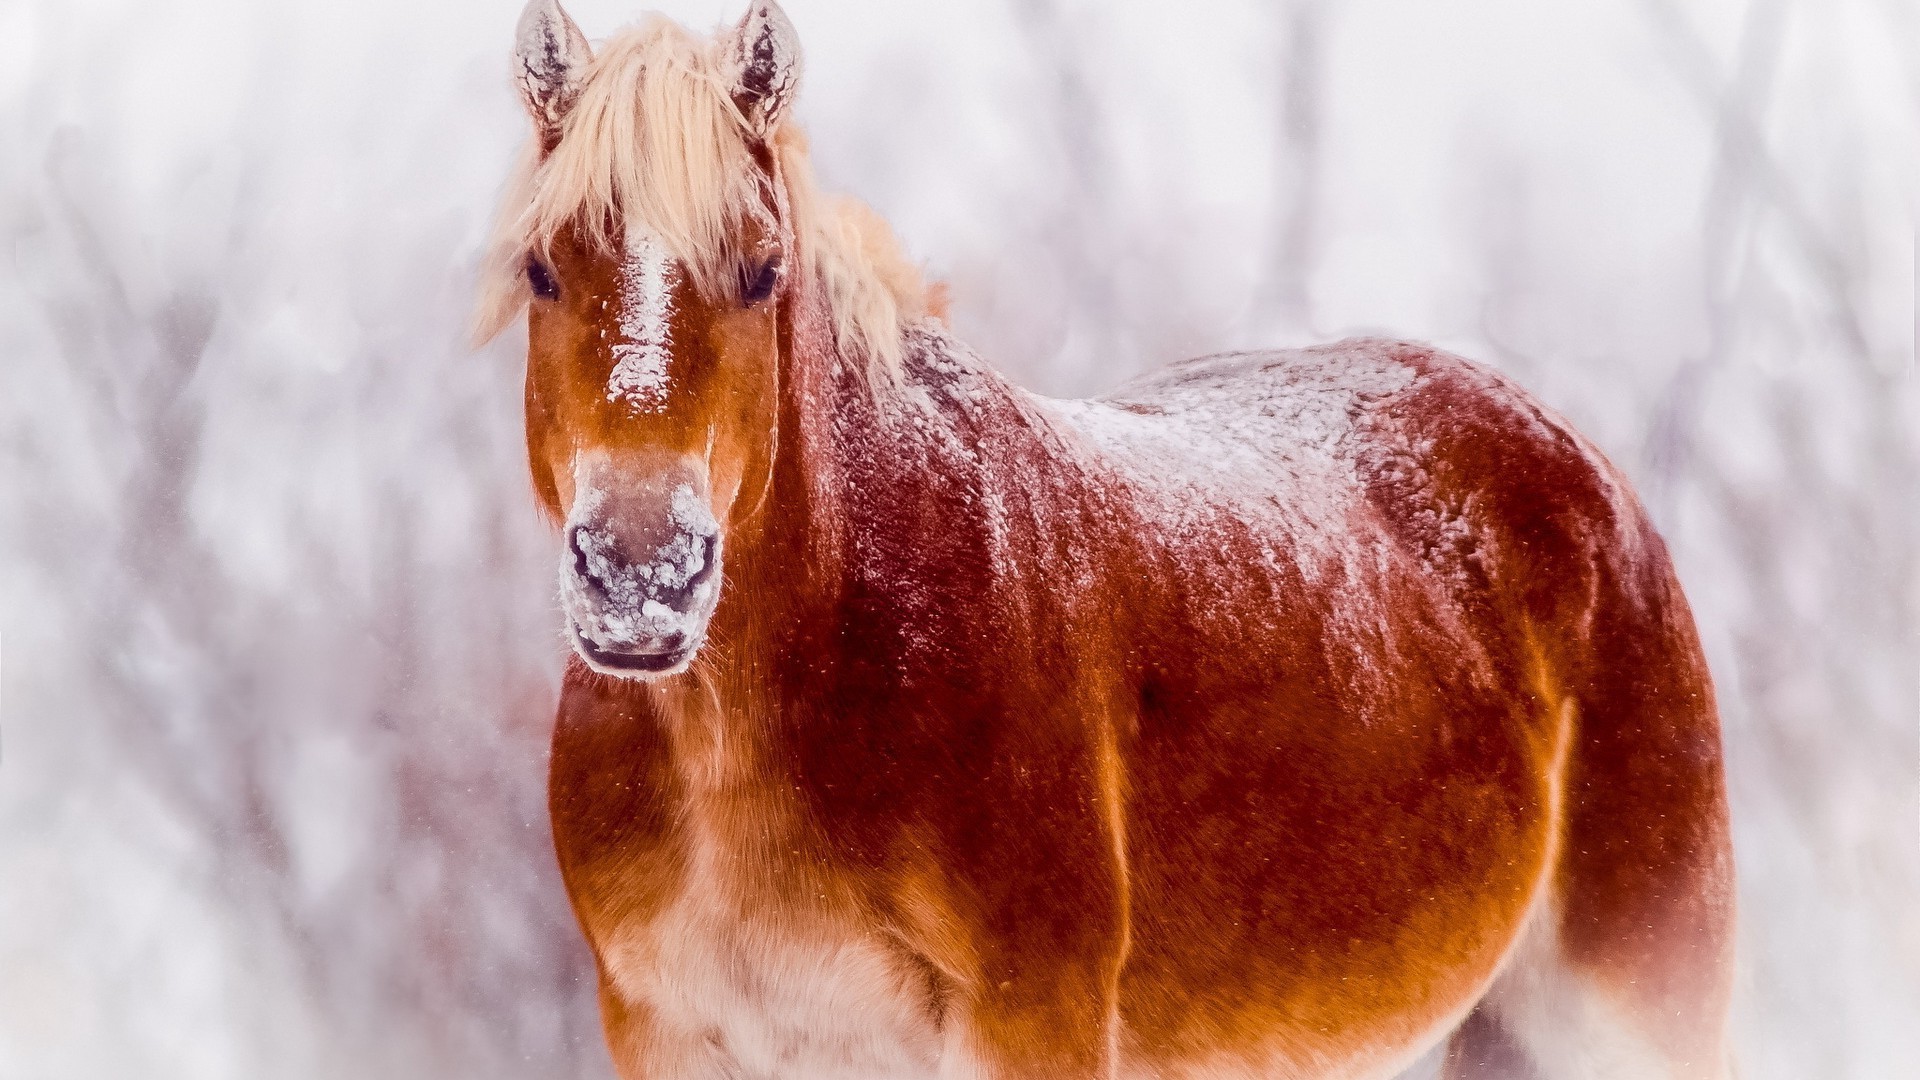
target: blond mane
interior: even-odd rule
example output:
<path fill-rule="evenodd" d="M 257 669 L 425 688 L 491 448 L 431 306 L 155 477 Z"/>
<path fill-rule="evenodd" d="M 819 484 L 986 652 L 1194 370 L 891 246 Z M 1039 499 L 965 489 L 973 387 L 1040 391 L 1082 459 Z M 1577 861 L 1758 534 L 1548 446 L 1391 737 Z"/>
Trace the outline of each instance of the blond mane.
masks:
<path fill-rule="evenodd" d="M 527 254 L 542 251 L 570 224 L 589 240 L 614 250 L 625 227 L 650 229 L 685 265 L 696 288 L 712 299 L 730 294 L 747 253 L 738 249 L 744 221 L 767 213 L 762 169 L 755 161 L 746 122 L 730 97 L 715 42 L 693 36 L 677 24 L 658 15 L 606 42 L 589 66 L 579 98 L 565 118 L 560 140 L 543 159 L 537 137 L 525 149 L 504 197 L 482 279 L 475 335 L 484 342 L 519 315 L 530 296 L 523 269 Z M 804 137 L 791 122 L 781 121 L 768 138 L 794 234 L 800 290 L 819 289 L 827 299 L 842 356 L 869 364 L 872 374 L 891 376 L 898 368 L 902 326 L 929 313 L 928 290 L 881 218 L 855 199 L 823 197 L 815 190 Z"/>

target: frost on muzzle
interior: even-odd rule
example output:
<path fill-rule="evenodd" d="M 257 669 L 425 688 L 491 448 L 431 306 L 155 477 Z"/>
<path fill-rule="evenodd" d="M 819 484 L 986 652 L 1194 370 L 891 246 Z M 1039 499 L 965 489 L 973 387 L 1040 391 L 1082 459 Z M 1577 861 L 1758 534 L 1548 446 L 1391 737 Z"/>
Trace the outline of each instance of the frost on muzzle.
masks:
<path fill-rule="evenodd" d="M 702 643 L 720 592 L 721 536 L 710 507 L 705 479 L 678 468 L 653 479 L 612 483 L 612 470 L 604 466 L 580 470 L 574 504 L 565 527 L 559 588 L 573 646 L 592 668 L 611 675 L 643 678 L 683 671 Z"/>

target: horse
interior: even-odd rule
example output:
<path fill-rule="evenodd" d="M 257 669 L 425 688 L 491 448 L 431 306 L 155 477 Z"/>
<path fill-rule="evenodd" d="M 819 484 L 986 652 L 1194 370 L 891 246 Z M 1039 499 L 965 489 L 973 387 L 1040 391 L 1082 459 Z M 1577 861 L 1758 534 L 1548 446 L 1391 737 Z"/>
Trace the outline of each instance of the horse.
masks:
<path fill-rule="evenodd" d="M 1053 400 L 1018 389 L 951 334 L 941 299 L 871 210 L 817 190 L 791 109 L 803 68 L 795 27 L 772 0 L 704 37 L 657 16 L 594 47 L 555 0 L 531 0 L 518 26 L 514 73 L 534 130 L 507 192 L 483 273 L 480 339 L 526 315 L 525 435 L 534 496 L 559 531 L 559 601 L 570 647 L 550 755 L 550 822 L 563 882 L 595 961 L 605 1038 L 623 1078 L 1382 1078 L 1443 1054 L 1447 1076 L 1724 1078 L 1733 929 L 1732 870 L 1716 703 L 1691 616 L 1663 544 L 1621 474 L 1563 419 L 1496 372 L 1422 344 L 1377 339 L 1185 360 L 1091 400 Z"/>

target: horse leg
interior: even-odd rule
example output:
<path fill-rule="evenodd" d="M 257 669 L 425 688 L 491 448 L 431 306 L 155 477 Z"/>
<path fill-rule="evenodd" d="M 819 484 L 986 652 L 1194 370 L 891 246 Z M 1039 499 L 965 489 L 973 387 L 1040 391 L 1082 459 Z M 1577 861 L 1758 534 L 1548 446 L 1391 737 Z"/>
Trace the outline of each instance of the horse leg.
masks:
<path fill-rule="evenodd" d="M 1441 1080 L 1539 1080 L 1541 1074 L 1531 1066 L 1524 1050 L 1499 1024 L 1486 1008 L 1476 1008 L 1449 1041 L 1441 1071 Z"/>
<path fill-rule="evenodd" d="M 655 1022 L 645 1007 L 625 1001 L 604 976 L 600 979 L 599 996 L 607 1045 L 620 1080 L 737 1080 L 741 1075 L 736 1065 L 716 1040 L 695 1034 L 670 1032 Z"/>
<path fill-rule="evenodd" d="M 1733 878 L 1717 716 L 1711 687 L 1684 601 L 1663 560 L 1602 589 L 1590 622 L 1553 665 L 1573 678 L 1541 681 L 1545 701 L 1570 710 L 1572 742 L 1559 786 L 1561 818 L 1553 876 L 1492 988 L 1457 1041 L 1465 1057 L 1496 1033 L 1511 1041 L 1541 1080 L 1723 1080 L 1730 1075 L 1725 1028 L 1732 969 Z M 1469 1071 L 1463 1063 L 1456 1077 L 1504 1074 Z"/>
<path fill-rule="evenodd" d="M 1689 1000 L 1674 999 L 1647 984 L 1657 981 L 1576 962 L 1560 939 L 1557 917 L 1545 913 L 1533 924 L 1493 988 L 1451 1039 L 1443 1075 L 1448 1080 L 1725 1080 L 1730 1075 L 1723 1042 L 1724 997 L 1716 994 Z"/>

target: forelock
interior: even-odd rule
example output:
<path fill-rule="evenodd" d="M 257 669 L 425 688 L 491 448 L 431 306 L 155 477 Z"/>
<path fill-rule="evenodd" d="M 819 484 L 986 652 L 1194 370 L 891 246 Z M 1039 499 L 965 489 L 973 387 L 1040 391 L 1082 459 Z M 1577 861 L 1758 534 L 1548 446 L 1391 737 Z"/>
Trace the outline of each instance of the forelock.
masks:
<path fill-rule="evenodd" d="M 529 252 L 544 252 L 563 229 L 617 257 L 629 230 L 645 231 L 667 247 L 698 291 L 713 300 L 729 294 L 747 254 L 739 249 L 750 216 L 773 226 L 769 207 L 777 198 L 795 237 L 797 271 L 826 295 L 842 351 L 864 357 L 876 371 L 892 372 L 898 362 L 900 325 L 926 315 L 926 289 L 879 218 L 852 200 L 823 201 L 814 193 L 802 137 L 786 122 L 759 143 L 729 93 L 737 65 L 722 56 L 722 43 L 693 36 L 676 23 L 657 15 L 608 41 L 592 60 L 556 145 L 543 156 L 536 141 L 529 144 L 508 186 L 485 270 L 475 336 L 488 339 L 519 314 L 529 297 L 521 269 Z M 768 191 L 768 167 L 779 173 L 779 192 Z"/>

